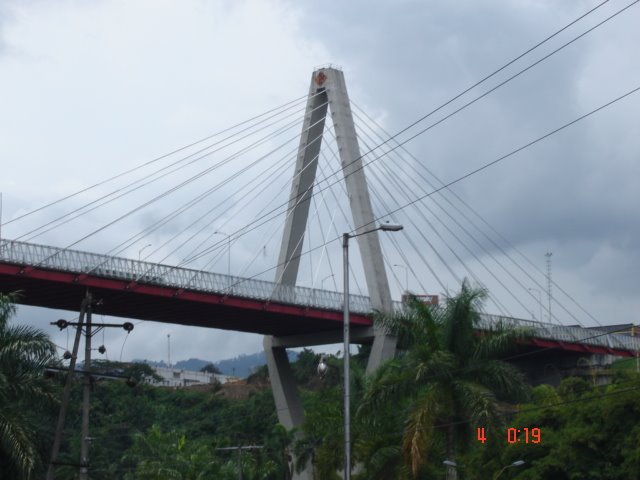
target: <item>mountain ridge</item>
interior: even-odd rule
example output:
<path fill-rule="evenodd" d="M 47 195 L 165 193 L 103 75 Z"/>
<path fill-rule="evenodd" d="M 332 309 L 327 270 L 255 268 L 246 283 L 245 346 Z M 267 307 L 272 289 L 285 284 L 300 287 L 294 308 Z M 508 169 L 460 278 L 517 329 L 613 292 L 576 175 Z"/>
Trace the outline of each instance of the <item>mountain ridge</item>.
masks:
<path fill-rule="evenodd" d="M 253 354 L 241 354 L 236 357 L 215 362 L 197 358 L 193 358 L 178 361 L 172 364 L 172 368 L 180 369 L 190 371 L 198 371 L 205 366 L 211 363 L 215 365 L 223 374 L 243 378 L 248 376 L 256 371 L 257 369 L 266 364 L 266 358 L 264 352 L 258 352 Z M 155 367 L 168 368 L 168 364 L 164 361 L 156 361 L 144 359 L 134 359 L 132 363 L 144 363 Z M 294 363 L 298 357 L 298 353 L 294 351 L 288 351 L 289 360 Z"/>

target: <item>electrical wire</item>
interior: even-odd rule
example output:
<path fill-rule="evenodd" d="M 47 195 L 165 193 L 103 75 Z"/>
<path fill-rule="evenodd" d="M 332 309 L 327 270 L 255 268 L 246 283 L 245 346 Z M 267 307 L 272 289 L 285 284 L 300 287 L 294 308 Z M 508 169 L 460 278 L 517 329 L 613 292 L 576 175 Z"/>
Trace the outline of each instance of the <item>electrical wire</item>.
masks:
<path fill-rule="evenodd" d="M 618 11 L 584 32 L 523 69 L 461 107 L 425 128 L 416 134 L 406 139 L 377 156 L 368 162 L 364 163 L 347 174 L 350 175 L 396 150 L 450 118 L 464 109 L 490 94 L 524 73 L 538 65 L 555 54 L 588 34 L 625 11 L 632 6 L 638 3 L 640 0 L 636 0 Z M 372 152 L 368 152 L 353 160 L 349 165 L 345 165 L 344 168 L 356 162 L 360 161 L 363 157 Z M 239 232 L 248 229 L 250 224 L 239 230 Z M 398 134 L 391 137 L 387 142 L 394 140 Z"/>

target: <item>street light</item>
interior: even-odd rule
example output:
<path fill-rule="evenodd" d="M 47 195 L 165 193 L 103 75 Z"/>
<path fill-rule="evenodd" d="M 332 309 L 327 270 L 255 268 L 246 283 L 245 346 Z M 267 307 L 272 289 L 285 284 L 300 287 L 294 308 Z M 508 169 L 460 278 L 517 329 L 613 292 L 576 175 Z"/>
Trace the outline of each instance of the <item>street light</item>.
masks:
<path fill-rule="evenodd" d="M 321 280 L 321 289 L 325 290 L 324 289 L 324 283 L 327 279 L 335 277 L 334 273 L 325 277 Z"/>
<path fill-rule="evenodd" d="M 542 309 L 541 294 L 541 290 L 540 290 L 536 288 L 528 288 L 528 291 L 533 292 L 537 292 L 538 296 L 538 301 L 540 313 L 539 321 L 541 322 L 543 321 L 542 314 Z"/>
<path fill-rule="evenodd" d="M 320 361 L 317 367 L 317 371 L 319 376 L 322 378 L 324 378 L 326 374 L 328 369 L 328 365 L 326 363 L 326 359 L 325 355 L 321 355 Z"/>
<path fill-rule="evenodd" d="M 525 464 L 525 461 L 522 460 L 518 460 L 502 468 L 499 472 L 494 478 L 494 480 L 497 480 L 506 469 L 513 467 L 519 467 Z"/>
<path fill-rule="evenodd" d="M 399 264 L 395 264 L 392 266 L 403 268 L 405 271 L 405 293 L 407 293 L 409 292 L 408 287 L 408 267 L 405 265 Z"/>
<path fill-rule="evenodd" d="M 344 429 L 344 449 L 345 453 L 344 466 L 344 480 L 351 480 L 351 455 L 350 414 L 350 370 L 349 359 L 350 331 L 349 308 L 349 257 L 348 253 L 349 245 L 349 239 L 371 233 L 379 230 L 393 232 L 403 230 L 403 225 L 384 223 L 375 228 L 358 233 L 353 234 L 343 233 L 343 273 L 344 277 L 343 322 L 344 350 Z"/>
<path fill-rule="evenodd" d="M 446 467 L 447 465 L 446 474 L 446 479 L 449 479 L 449 474 L 451 469 L 453 469 L 455 473 L 456 470 L 457 472 L 457 466 L 458 466 L 455 461 L 448 460 L 444 460 L 443 463 Z"/>
<path fill-rule="evenodd" d="M 151 246 L 152 246 L 152 244 L 148 244 L 139 249 L 138 261 L 139 260 L 140 262 L 141 258 L 141 253 L 147 248 Z"/>

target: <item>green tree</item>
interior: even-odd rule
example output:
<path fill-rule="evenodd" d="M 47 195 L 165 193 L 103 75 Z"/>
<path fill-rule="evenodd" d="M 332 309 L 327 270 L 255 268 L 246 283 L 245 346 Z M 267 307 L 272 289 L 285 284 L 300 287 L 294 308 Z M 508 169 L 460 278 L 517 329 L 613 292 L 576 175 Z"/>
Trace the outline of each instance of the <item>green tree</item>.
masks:
<path fill-rule="evenodd" d="M 317 372 L 317 364 L 321 355 L 316 355 L 314 369 L 307 369 L 309 376 L 304 384 L 307 388 L 303 393 L 302 399 L 305 411 L 305 421 L 294 445 L 296 461 L 296 469 L 300 471 L 310 464 L 314 473 L 314 478 L 331 479 L 342 478 L 336 473 L 343 468 L 344 461 L 343 384 L 343 360 L 331 355 L 324 357 L 329 369 L 322 379 Z M 352 412 L 362 396 L 366 357 L 361 357 L 352 355 L 351 371 L 352 389 L 351 387 Z M 362 432 L 360 423 L 352 422 L 351 429 L 352 442 L 356 442 L 362 435 L 366 436 L 368 432 Z"/>
<path fill-rule="evenodd" d="M 37 416 L 53 402 L 53 396 L 49 386 L 43 377 L 44 368 L 55 360 L 55 347 L 44 332 L 28 326 L 10 326 L 9 321 L 16 311 L 15 303 L 16 294 L 0 294 L 0 478 L 31 478 L 39 465 L 38 438 L 42 438 L 42 417 Z"/>
<path fill-rule="evenodd" d="M 222 374 L 221 370 L 214 364 L 212 363 L 208 363 L 207 365 L 203 366 L 200 370 L 200 372 L 203 372 L 215 374 Z"/>
<path fill-rule="evenodd" d="M 362 420 L 373 425 L 384 422 L 375 418 L 379 412 L 387 412 L 403 420 L 401 451 L 403 465 L 398 462 L 392 469 L 397 478 L 405 478 L 408 469 L 414 478 L 425 469 L 430 453 L 442 446 L 447 459 L 454 460 L 460 448 L 469 444 L 473 438 L 471 428 L 478 427 L 494 428 L 503 425 L 499 400 L 517 401 L 526 398 L 528 390 L 523 374 L 513 366 L 500 360 L 520 340 L 526 337 L 527 332 L 497 324 L 488 329 L 480 324 L 480 313 L 486 294 L 486 290 L 472 288 L 465 279 L 458 295 L 447 298 L 444 307 L 430 308 L 416 301 L 403 313 L 380 316 L 377 321 L 398 338 L 399 356 L 381 367 L 368 384 L 359 413 Z M 392 460 L 391 445 L 376 442 L 377 437 L 389 434 L 382 429 L 373 428 L 367 440 Z M 378 455 L 370 450 L 360 456 L 371 459 Z M 367 478 L 390 478 L 370 471 Z M 449 472 L 449 478 L 455 478 L 455 470 Z M 388 472 L 391 467 L 388 462 L 383 466 Z M 373 468 L 365 459 L 365 467 Z"/>
<path fill-rule="evenodd" d="M 594 387 L 584 380 L 570 377 L 562 381 L 554 393 L 545 385 L 546 392 L 535 392 L 533 404 L 521 405 L 521 412 L 509 421 L 509 426 L 516 428 L 539 428 L 541 437 L 538 443 L 522 441 L 509 445 L 504 438 L 499 446 L 499 464 L 507 465 L 518 459 L 524 459 L 527 463 L 523 468 L 511 470 L 504 478 L 516 478 L 524 480 L 547 478 L 562 480 L 621 480 L 640 478 L 640 405 L 638 401 L 639 377 L 635 373 L 626 377 L 617 377 L 613 384 Z M 466 459 L 470 478 L 482 478 L 471 474 L 482 462 Z"/>
<path fill-rule="evenodd" d="M 127 473 L 124 478 L 129 479 L 161 480 L 168 479 L 191 480 L 210 478 L 220 478 L 221 464 L 214 457 L 212 447 L 201 443 L 187 441 L 186 436 L 175 431 L 164 433 L 159 426 L 153 425 L 146 434 L 135 435 L 133 446 L 123 460 L 126 464 L 130 462 L 136 464 L 135 473 Z"/>
<path fill-rule="evenodd" d="M 344 459 L 343 452 L 344 441 L 342 392 L 336 387 L 322 389 L 314 394 L 306 393 L 303 398 L 306 412 L 305 420 L 299 440 L 295 444 L 296 470 L 300 473 L 309 463 L 313 469 L 314 477 L 329 480 L 340 479 L 336 472 L 342 467 Z"/>

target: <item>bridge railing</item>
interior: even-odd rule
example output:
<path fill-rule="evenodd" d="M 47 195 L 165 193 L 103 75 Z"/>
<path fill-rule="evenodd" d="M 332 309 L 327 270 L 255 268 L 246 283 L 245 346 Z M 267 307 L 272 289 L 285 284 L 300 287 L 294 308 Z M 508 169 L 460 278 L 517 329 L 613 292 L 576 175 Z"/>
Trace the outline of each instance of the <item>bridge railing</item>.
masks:
<path fill-rule="evenodd" d="M 0 243 L 0 260 L 15 264 L 116 279 L 221 294 L 226 294 L 253 299 L 298 305 L 331 310 L 341 310 L 343 303 L 343 293 L 298 286 L 286 286 L 263 280 L 245 278 L 216 273 L 106 255 L 3 239 Z M 350 310 L 355 313 L 367 314 L 372 310 L 368 296 L 350 295 Z"/>
<path fill-rule="evenodd" d="M 265 301 L 270 301 L 330 310 L 341 310 L 343 306 L 343 293 L 298 286 L 285 286 L 262 280 L 245 278 L 124 258 L 3 239 L 0 243 L 0 261 L 23 266 L 29 266 L 136 282 L 220 294 L 225 294 Z M 610 348 L 638 351 L 640 346 L 640 338 L 627 335 L 615 335 L 601 330 L 567 326 L 488 314 L 482 314 L 480 327 L 489 329 L 499 323 L 507 326 L 532 328 L 536 337 L 573 343 L 581 343 Z M 354 313 L 367 314 L 372 311 L 369 297 L 350 294 L 350 311 Z M 393 302 L 394 310 L 401 310 L 404 305 L 400 302 Z"/>
<path fill-rule="evenodd" d="M 538 321 L 514 318 L 488 314 L 481 314 L 481 327 L 489 329 L 500 323 L 505 326 L 525 328 L 530 328 L 536 338 L 546 339 L 571 343 L 579 343 L 608 348 L 635 351 L 640 350 L 640 338 L 627 335 L 614 334 L 609 331 L 602 330 L 595 328 L 585 328 L 577 326 L 566 326 Z"/>

